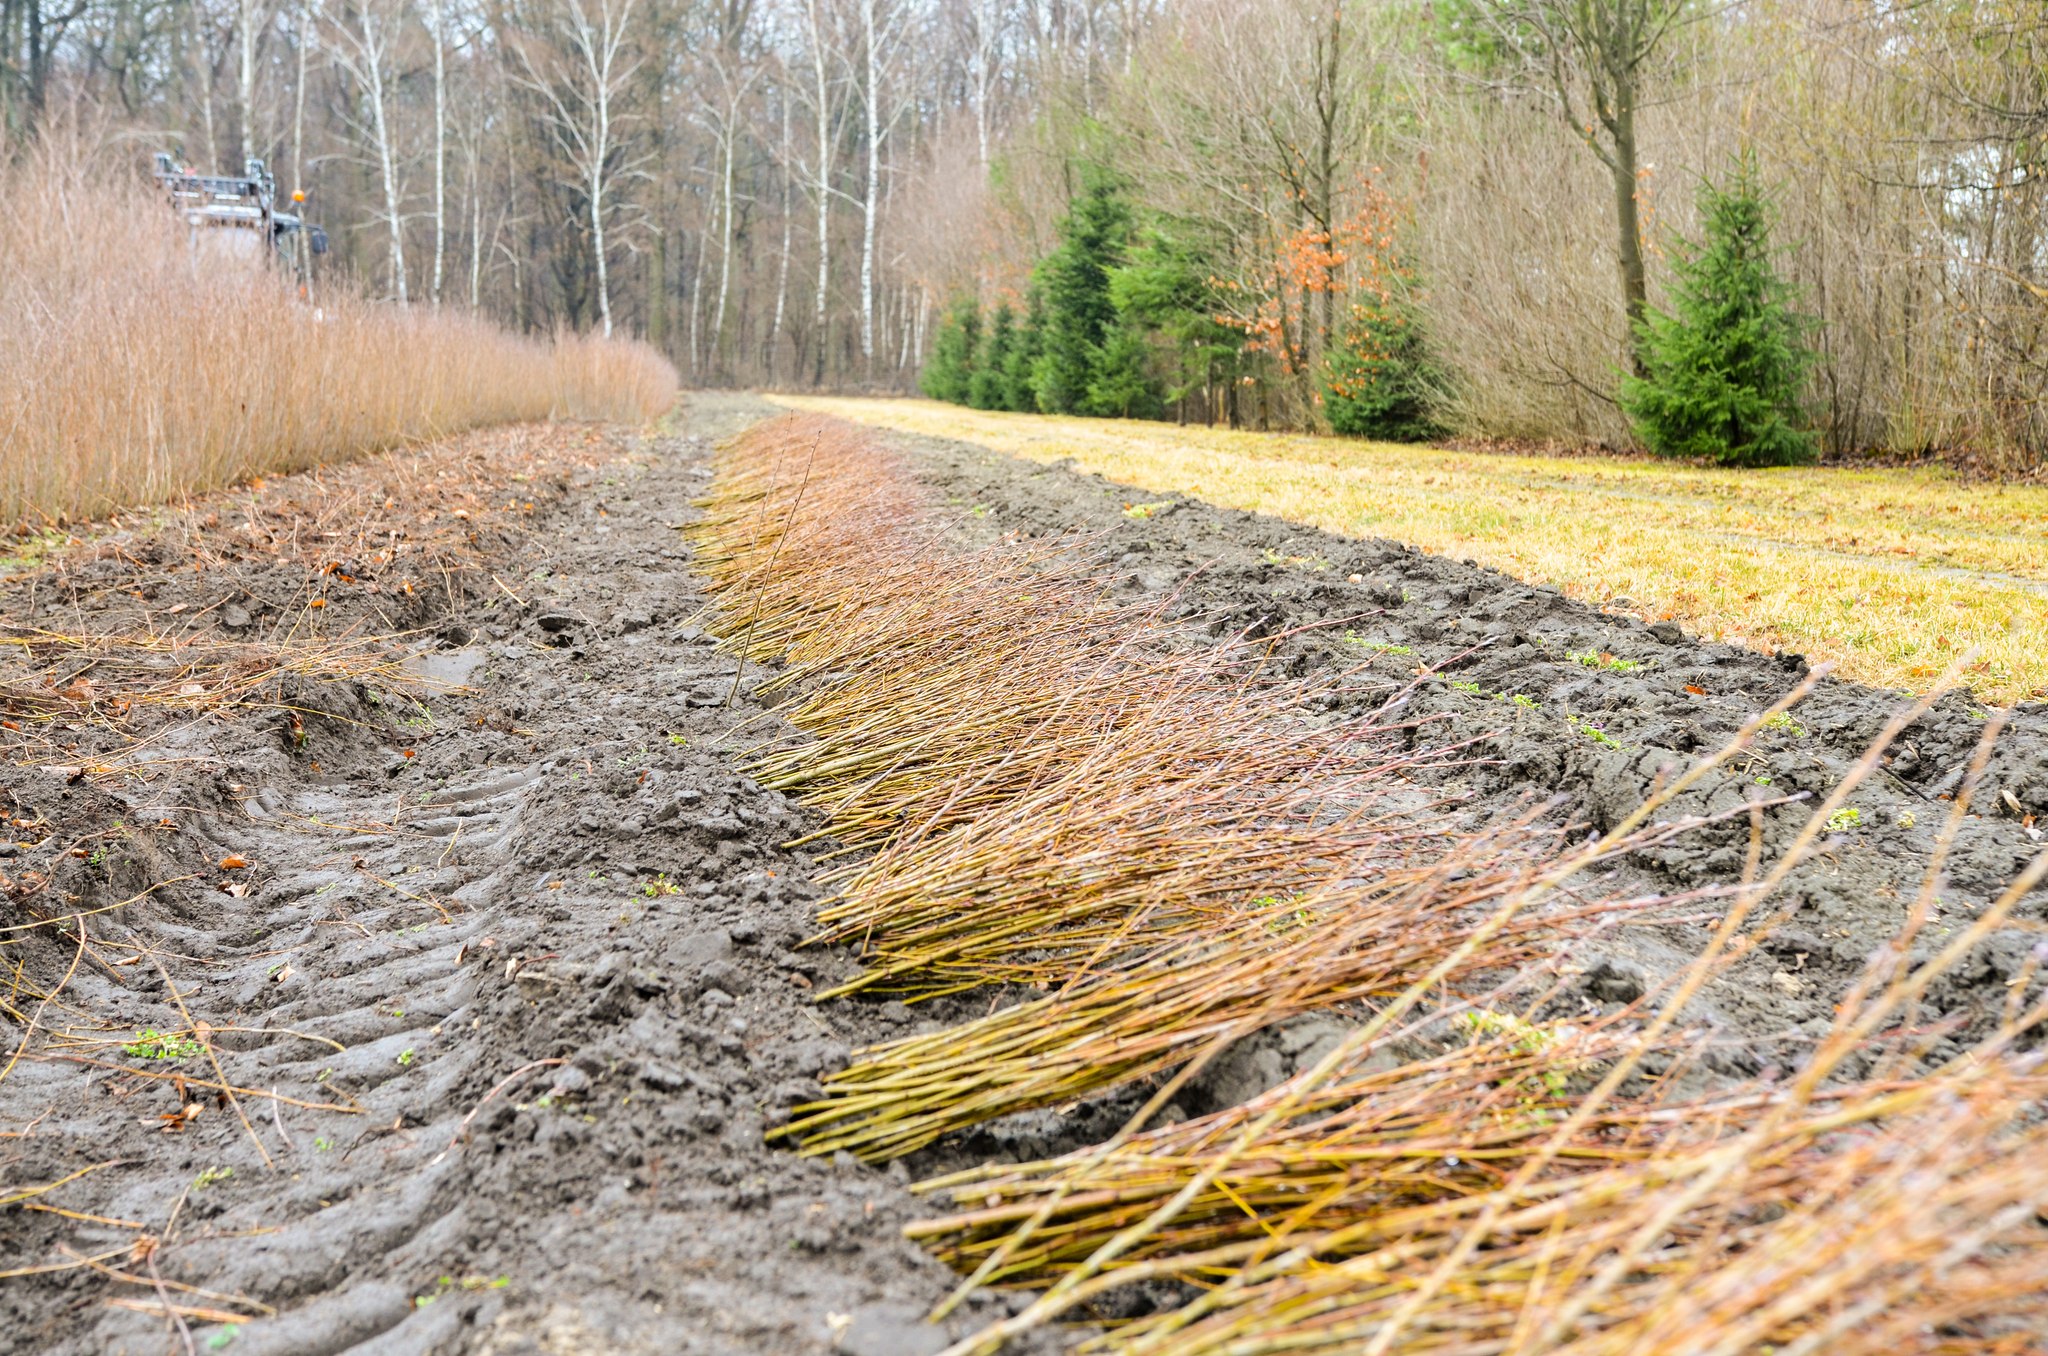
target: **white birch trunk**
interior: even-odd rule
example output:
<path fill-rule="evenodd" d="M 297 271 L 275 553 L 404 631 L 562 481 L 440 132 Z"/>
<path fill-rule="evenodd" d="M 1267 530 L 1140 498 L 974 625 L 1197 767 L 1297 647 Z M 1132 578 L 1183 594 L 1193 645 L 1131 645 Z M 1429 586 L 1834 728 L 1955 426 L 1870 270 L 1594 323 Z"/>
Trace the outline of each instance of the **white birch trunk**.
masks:
<path fill-rule="evenodd" d="M 785 313 L 793 238 L 793 207 L 790 175 L 788 171 L 790 146 L 790 106 L 786 93 L 782 100 L 782 201 L 783 232 L 777 282 L 776 298 L 766 355 L 766 370 L 771 383 L 774 379 Z"/>
<path fill-rule="evenodd" d="M 877 0 L 862 0 L 865 58 L 864 103 L 867 149 L 867 179 L 863 205 L 863 235 L 861 269 L 861 352 L 867 381 L 872 381 L 874 372 L 874 261 L 880 176 L 879 172 L 881 127 L 876 14 Z"/>
<path fill-rule="evenodd" d="M 735 135 L 732 123 L 737 114 L 737 108 L 729 108 L 724 128 L 721 194 L 721 266 L 711 339 L 714 370 L 722 369 L 725 350 L 723 340 L 729 290 L 733 242 L 734 152 Z"/>
<path fill-rule="evenodd" d="M 372 106 L 372 125 L 381 176 L 386 216 L 390 234 L 391 274 L 394 296 L 402 307 L 409 302 L 395 152 L 391 137 L 385 102 L 384 75 L 382 64 L 385 53 L 383 39 L 377 32 L 375 15 L 366 10 L 361 19 L 363 28 L 364 78 Z"/>
<path fill-rule="evenodd" d="M 442 296 L 446 231 L 446 205 L 445 182 L 446 139 L 445 7 L 443 0 L 433 0 L 429 7 L 434 64 L 434 241 L 431 300 L 438 309 Z"/>

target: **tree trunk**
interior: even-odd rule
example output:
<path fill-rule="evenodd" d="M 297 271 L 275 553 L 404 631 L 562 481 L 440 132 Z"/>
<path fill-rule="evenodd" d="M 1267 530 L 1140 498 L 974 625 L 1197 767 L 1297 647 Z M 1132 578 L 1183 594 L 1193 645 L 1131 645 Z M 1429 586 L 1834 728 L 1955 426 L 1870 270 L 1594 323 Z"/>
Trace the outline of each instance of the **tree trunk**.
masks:
<path fill-rule="evenodd" d="M 305 98 L 311 33 L 305 22 L 306 11 L 303 5 L 296 25 L 297 51 L 297 76 L 294 94 L 293 147 L 293 187 L 295 197 L 305 186 L 303 149 L 304 145 Z"/>
<path fill-rule="evenodd" d="M 774 381 L 787 300 L 790 261 L 793 243 L 793 205 L 788 167 L 790 163 L 790 109 L 786 94 L 782 104 L 782 192 L 781 197 L 783 232 L 778 270 L 775 307 L 765 355 L 765 370 L 770 383 Z"/>
<path fill-rule="evenodd" d="M 649 258 L 647 340 L 655 349 L 665 351 L 666 332 L 667 256 L 668 233 L 664 228 L 656 227 L 653 231 Z"/>
<path fill-rule="evenodd" d="M 705 248 L 705 233 L 700 232 L 698 249 L 693 267 L 688 334 L 689 350 L 689 370 L 694 376 L 700 371 L 700 320 Z"/>
<path fill-rule="evenodd" d="M 434 243 L 431 300 L 435 308 L 440 305 L 442 293 L 446 231 L 445 192 L 446 100 L 445 43 L 445 11 L 443 0 L 432 0 L 429 9 L 433 55 L 434 146 Z"/>
<path fill-rule="evenodd" d="M 257 156 L 258 144 L 255 128 L 255 86 L 258 27 L 262 20 L 258 3 L 254 0 L 242 0 L 238 17 L 238 96 L 241 125 L 241 150 L 244 166 Z"/>
<path fill-rule="evenodd" d="M 1324 248 L 1333 257 L 1337 254 L 1338 242 L 1334 239 L 1338 128 L 1341 120 L 1339 59 L 1342 37 L 1342 5 L 1332 2 L 1322 61 L 1318 70 L 1318 156 L 1315 182 L 1317 201 L 1314 208 L 1320 228 L 1326 236 Z M 1321 353 L 1329 353 L 1334 338 L 1336 297 L 1339 280 L 1335 273 L 1340 266 L 1334 267 L 1326 278 L 1320 300 L 1319 335 Z"/>
<path fill-rule="evenodd" d="M 1638 190 L 1638 158 L 1635 123 L 1635 85 L 1631 74 L 1622 74 L 1615 84 L 1612 126 L 1614 155 L 1610 166 L 1616 207 L 1619 272 L 1628 329 L 1628 350 L 1632 372 L 1641 377 L 1645 369 L 1641 330 L 1647 307 L 1646 273 L 1641 241 Z"/>
<path fill-rule="evenodd" d="M 481 230 L 482 217 L 480 153 L 472 146 L 469 173 L 471 210 L 470 249 L 469 307 L 473 312 L 480 307 L 481 270 L 484 246 Z"/>
<path fill-rule="evenodd" d="M 863 0 L 864 45 L 866 74 L 864 107 L 866 119 L 867 161 L 866 191 L 863 203 L 863 236 L 861 270 L 861 350 L 865 380 L 872 383 L 874 372 L 874 261 L 879 191 L 880 107 L 878 76 L 876 17 L 877 0 Z"/>
<path fill-rule="evenodd" d="M 364 47 L 367 88 L 372 104 L 373 119 L 391 248 L 391 274 L 394 294 L 401 307 L 408 304 L 408 289 L 394 152 L 386 112 L 381 64 L 384 48 L 375 36 L 375 19 L 366 13 L 363 17 L 365 43 Z"/>
<path fill-rule="evenodd" d="M 729 108 L 724 128 L 723 147 L 724 154 L 721 181 L 721 267 L 711 337 L 713 375 L 725 372 L 726 366 L 725 323 L 729 295 L 733 241 L 734 193 L 734 151 L 736 108 Z"/>

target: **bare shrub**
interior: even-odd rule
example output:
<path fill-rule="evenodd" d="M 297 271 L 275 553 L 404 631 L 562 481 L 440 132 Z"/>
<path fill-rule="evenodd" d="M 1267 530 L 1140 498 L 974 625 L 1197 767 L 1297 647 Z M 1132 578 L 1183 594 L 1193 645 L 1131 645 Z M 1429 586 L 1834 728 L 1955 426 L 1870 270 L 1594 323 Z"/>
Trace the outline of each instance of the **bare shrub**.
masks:
<path fill-rule="evenodd" d="M 0 219 L 0 520 L 92 517 L 124 504 L 161 501 L 265 473 L 286 472 L 483 425 L 561 417 L 641 421 L 657 416 L 673 399 L 677 375 L 665 359 L 643 343 L 564 336 L 553 343 L 512 335 L 468 314 L 373 304 L 346 286 L 329 285 L 305 300 L 277 272 L 195 251 L 175 216 L 110 153 L 83 154 L 54 134 L 33 155 L 0 169 L 0 195 L 16 207 Z"/>

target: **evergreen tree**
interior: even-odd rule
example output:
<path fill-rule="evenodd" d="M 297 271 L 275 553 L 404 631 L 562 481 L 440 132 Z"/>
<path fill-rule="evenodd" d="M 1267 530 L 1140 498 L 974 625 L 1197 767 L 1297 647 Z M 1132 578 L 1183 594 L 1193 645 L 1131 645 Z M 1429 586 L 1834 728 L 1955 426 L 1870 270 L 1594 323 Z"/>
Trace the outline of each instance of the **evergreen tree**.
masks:
<path fill-rule="evenodd" d="M 1422 313 L 1407 297 L 1398 294 L 1356 303 L 1325 362 L 1321 381 L 1324 411 L 1334 433 L 1403 442 L 1424 441 L 1443 431 L 1433 415 L 1445 376 L 1430 354 Z"/>
<path fill-rule="evenodd" d="M 996 410 L 1008 408 L 1006 375 L 1014 342 L 1014 310 L 1008 301 L 1002 301 L 995 307 L 985 331 L 974 371 L 969 382 L 968 403 L 977 409 Z"/>
<path fill-rule="evenodd" d="M 1094 354 L 1093 369 L 1081 411 L 1093 415 L 1124 418 L 1157 418 L 1161 412 L 1157 385 L 1150 372 L 1150 350 L 1141 331 L 1133 326 L 1119 323 L 1109 333 L 1105 341 Z"/>
<path fill-rule="evenodd" d="M 1243 332 L 1217 322 L 1215 317 L 1226 309 L 1211 279 L 1217 271 L 1212 252 L 1193 242 L 1196 228 L 1187 223 L 1163 223 L 1144 231 L 1126 264 L 1110 271 L 1110 293 L 1123 327 L 1139 326 L 1160 336 L 1163 352 L 1154 354 L 1154 366 L 1163 369 L 1163 401 L 1178 403 L 1205 387 L 1233 383 L 1242 364 Z"/>
<path fill-rule="evenodd" d="M 1816 449 L 1801 417 L 1799 394 L 1813 355 L 1802 340 L 1809 322 L 1793 310 L 1794 289 L 1775 274 L 1769 242 L 1769 207 L 1756 182 L 1753 156 L 1744 154 L 1727 189 L 1703 183 L 1699 202 L 1706 229 L 1705 244 L 1678 259 L 1670 310 L 1653 310 L 1642 328 L 1645 375 L 1624 380 L 1620 399 L 1646 446 L 1662 456 L 1710 457 L 1729 464 L 1776 465 L 1810 461 Z"/>
<path fill-rule="evenodd" d="M 932 352 L 920 376 L 920 386 L 930 398 L 958 404 L 968 401 L 976 363 L 980 326 L 979 306 L 972 298 L 961 298 L 949 307 L 934 338 Z"/>
<path fill-rule="evenodd" d="M 1116 318 L 1109 290 L 1109 271 L 1123 262 L 1131 227 L 1131 214 L 1114 179 L 1099 171 L 1091 173 L 1060 227 L 1061 244 L 1039 264 L 1035 277 L 1044 291 L 1044 311 L 1040 351 L 1033 370 L 1037 407 L 1046 413 L 1071 413 L 1086 407 L 1096 365 Z"/>
<path fill-rule="evenodd" d="M 1044 306 L 1042 291 L 1034 285 L 1028 294 L 1025 318 L 1013 335 L 1009 354 L 1002 371 L 1000 408 L 1018 412 L 1032 412 L 1038 408 L 1035 379 L 1036 364 L 1041 352 L 1044 323 Z"/>

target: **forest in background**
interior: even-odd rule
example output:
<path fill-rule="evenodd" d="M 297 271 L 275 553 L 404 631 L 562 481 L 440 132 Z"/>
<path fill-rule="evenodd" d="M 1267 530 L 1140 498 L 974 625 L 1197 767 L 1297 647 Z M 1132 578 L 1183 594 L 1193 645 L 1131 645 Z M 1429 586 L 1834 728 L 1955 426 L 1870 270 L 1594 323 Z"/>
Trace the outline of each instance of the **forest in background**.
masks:
<path fill-rule="evenodd" d="M 477 308 L 525 329 L 625 327 L 649 337 L 695 383 L 904 390 L 928 362 L 949 307 L 1024 317 L 1058 273 L 1074 205 L 1111 199 L 1114 266 L 1146 264 L 1100 335 L 1172 415 L 1288 428 L 1327 424 L 1318 379 L 1360 305 L 1394 312 L 1429 349 L 1429 420 L 1451 434 L 1625 445 L 1632 436 L 1615 398 L 1633 363 L 1631 317 L 1667 299 L 1674 259 L 1699 232 L 1695 192 L 1746 153 L 1770 202 L 1780 270 L 1809 323 L 1804 403 L 1825 450 L 1957 453 L 2010 472 L 2048 460 L 2048 216 L 2048 16 L 2034 0 L 1380 0 L 1 0 L 0 124 L 17 147 L 54 118 L 118 125 L 139 167 L 160 143 L 205 168 L 261 155 L 335 237 L 336 261 L 392 300 Z"/>

